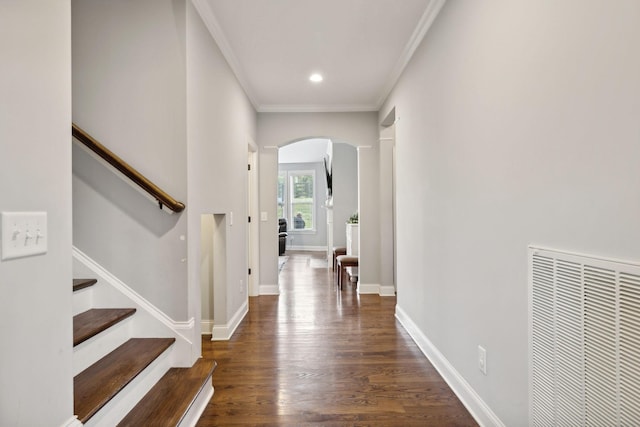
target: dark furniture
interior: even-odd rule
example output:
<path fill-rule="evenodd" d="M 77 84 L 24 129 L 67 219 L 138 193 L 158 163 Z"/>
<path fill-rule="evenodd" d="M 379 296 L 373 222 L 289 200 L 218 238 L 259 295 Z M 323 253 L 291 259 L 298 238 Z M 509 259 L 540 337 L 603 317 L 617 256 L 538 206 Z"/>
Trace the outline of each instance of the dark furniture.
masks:
<path fill-rule="evenodd" d="M 347 267 L 359 267 L 359 260 L 358 256 L 339 255 L 341 256 L 337 256 L 336 260 L 338 272 L 337 271 L 338 279 L 338 287 L 342 290 L 345 277 L 349 280 L 349 275 L 347 271 Z"/>
<path fill-rule="evenodd" d="M 346 255 L 347 253 L 347 248 L 345 247 L 334 247 L 333 250 L 333 267 L 332 267 L 334 271 L 337 270 L 337 257 L 342 255 Z"/>
<path fill-rule="evenodd" d="M 287 232 L 287 220 L 284 218 L 279 218 L 279 254 L 280 256 L 284 255 L 286 248 L 286 240 L 288 235 Z"/>

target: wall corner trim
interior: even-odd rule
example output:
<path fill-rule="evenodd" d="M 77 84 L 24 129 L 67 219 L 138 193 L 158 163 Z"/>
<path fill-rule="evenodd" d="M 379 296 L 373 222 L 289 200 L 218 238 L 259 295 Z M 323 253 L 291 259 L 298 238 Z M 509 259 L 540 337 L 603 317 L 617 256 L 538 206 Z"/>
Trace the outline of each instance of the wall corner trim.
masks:
<path fill-rule="evenodd" d="M 204 320 L 204 318 L 201 322 L 201 335 L 208 335 L 212 334 L 213 327 L 214 325 L 214 321 L 209 319 L 210 320 Z"/>
<path fill-rule="evenodd" d="M 277 284 L 270 285 L 266 284 L 261 284 L 259 287 L 259 295 L 280 295 L 279 285 Z"/>
<path fill-rule="evenodd" d="M 395 290 L 394 286 L 388 286 L 377 284 L 370 284 L 358 282 L 357 292 L 360 294 L 375 294 L 384 297 L 395 296 Z"/>
<path fill-rule="evenodd" d="M 430 28 L 447 0 L 432 0 L 423 14 L 402 53 L 394 67 L 385 85 L 384 85 L 376 104 L 380 108 L 397 82 Z"/>
<path fill-rule="evenodd" d="M 62 424 L 61 427 L 82 427 L 83 425 L 78 419 L 75 415 L 69 419 Z"/>
<path fill-rule="evenodd" d="M 380 294 L 380 285 L 378 284 L 369 284 L 358 281 L 357 290 L 359 294 Z"/>
<path fill-rule="evenodd" d="M 379 292 L 380 296 L 384 296 L 386 297 L 390 296 L 392 297 L 396 296 L 395 286 L 391 285 L 380 285 L 380 290 Z"/>
<path fill-rule="evenodd" d="M 409 316 L 397 304 L 396 309 L 396 318 L 418 346 L 422 352 L 432 364 L 438 372 L 481 427 L 506 427 L 498 417 L 467 382 L 456 370 L 444 356 L 422 332 Z"/>
<path fill-rule="evenodd" d="M 193 5 L 200 16 L 212 37 L 215 41 L 240 85 L 242 87 L 253 107 L 257 110 L 259 104 L 256 101 L 255 95 L 251 89 L 251 86 L 247 84 L 247 79 L 231 47 L 214 14 L 206 0 L 192 0 Z"/>
<path fill-rule="evenodd" d="M 218 341 L 229 340 L 233 335 L 235 331 L 248 312 L 248 301 L 247 299 L 234 315 L 226 324 L 222 325 L 216 325 L 214 324 L 211 330 L 212 334 L 212 341 Z"/>

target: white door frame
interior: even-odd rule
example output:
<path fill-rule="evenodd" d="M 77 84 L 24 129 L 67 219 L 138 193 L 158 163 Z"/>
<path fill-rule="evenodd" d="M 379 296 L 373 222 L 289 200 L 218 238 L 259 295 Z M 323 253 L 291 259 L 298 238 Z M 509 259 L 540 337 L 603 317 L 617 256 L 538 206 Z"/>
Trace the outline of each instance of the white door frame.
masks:
<path fill-rule="evenodd" d="M 247 222 L 247 267 L 251 270 L 251 274 L 247 274 L 248 296 L 257 296 L 260 294 L 259 289 L 259 226 L 258 222 L 259 216 L 258 189 L 258 151 L 249 143 L 248 159 L 247 192 L 247 216 L 251 218 L 251 222 Z"/>

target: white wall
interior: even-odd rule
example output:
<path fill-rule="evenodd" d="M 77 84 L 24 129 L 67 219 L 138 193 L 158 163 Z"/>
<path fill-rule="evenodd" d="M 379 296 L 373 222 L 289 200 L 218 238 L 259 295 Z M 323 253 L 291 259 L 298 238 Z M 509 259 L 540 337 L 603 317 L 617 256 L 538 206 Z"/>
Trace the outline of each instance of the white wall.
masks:
<path fill-rule="evenodd" d="M 28 258 L 0 261 L 0 338 L 2 342 L 0 357 L 0 425 L 21 427 L 58 426 L 67 425 L 73 414 L 72 374 L 71 239 L 71 39 L 70 2 L 58 0 L 20 0 L 0 3 L 0 159 L 0 211 L 46 211 L 48 216 L 48 250 L 46 254 Z"/>
<path fill-rule="evenodd" d="M 358 202 L 359 224 L 359 244 L 358 293 L 380 293 L 380 279 L 380 240 L 379 205 L 379 150 L 377 145 L 358 147 Z"/>
<path fill-rule="evenodd" d="M 161 0 L 117 0 L 105 2 L 100 0 L 73 0 L 72 5 L 73 47 L 73 121 L 176 199 L 184 202 L 187 196 L 186 119 L 186 86 L 185 1 Z M 187 235 L 187 217 L 185 213 L 169 215 L 159 210 L 158 206 L 141 195 L 116 173 L 102 166 L 79 149 L 74 148 L 73 160 L 74 242 L 76 246 L 175 320 L 187 320 L 187 243 L 179 237 Z"/>
<path fill-rule="evenodd" d="M 327 139 L 309 139 L 284 146 L 279 149 L 279 163 L 307 163 L 322 162 L 328 151 L 328 147 L 331 141 Z"/>
<path fill-rule="evenodd" d="M 278 149 L 275 145 L 269 147 L 261 147 L 259 153 L 259 207 L 260 213 L 259 242 L 259 262 L 260 274 L 258 278 L 259 287 L 259 294 L 278 294 L 278 258 L 279 254 L 277 204 Z"/>
<path fill-rule="evenodd" d="M 346 223 L 351 216 L 358 210 L 358 178 L 357 155 L 356 149 L 351 145 L 343 143 L 333 143 L 332 177 L 333 183 L 333 213 L 334 217 L 333 228 L 333 246 L 341 246 L 346 247 Z"/>
<path fill-rule="evenodd" d="M 218 305 L 223 299 L 214 294 L 216 326 L 225 325 L 248 301 L 246 244 L 247 198 L 247 162 L 248 144 L 255 139 L 256 113 L 193 5 L 187 2 L 187 108 L 189 112 L 187 123 L 188 133 L 188 190 L 187 209 L 189 220 L 189 283 L 191 295 L 200 295 L 199 265 L 200 253 L 200 214 L 225 214 L 227 251 L 226 262 L 226 306 L 223 314 Z M 200 300 L 192 297 L 190 301 L 190 311 L 196 319 L 200 319 Z"/>
<path fill-rule="evenodd" d="M 259 113 L 257 122 L 258 142 L 260 146 L 260 211 L 267 213 L 267 221 L 260 221 L 260 280 L 261 288 L 274 289 L 278 282 L 277 256 L 278 255 L 276 205 L 277 183 L 277 147 L 299 140 L 317 137 L 331 139 L 335 142 L 346 142 L 355 146 L 378 147 L 378 119 L 376 113 Z M 368 278 L 374 284 L 378 279 L 374 270 L 379 258 L 377 255 L 375 259 L 360 259 L 362 276 L 369 270 L 373 276 Z M 377 158 L 370 158 L 365 164 L 365 169 L 377 174 L 378 163 Z M 368 217 L 372 220 L 368 225 L 361 222 L 361 227 L 372 227 L 377 235 L 379 226 L 373 216 Z M 363 211 L 377 210 L 377 205 L 365 206 Z M 371 269 L 366 268 L 371 265 Z"/>
<path fill-rule="evenodd" d="M 200 282 L 201 214 L 226 214 L 228 251 L 226 271 L 226 298 L 213 299 L 217 302 L 226 301 L 226 311 L 216 310 L 216 320 L 225 323 L 247 302 L 246 220 L 247 214 L 247 148 L 250 141 L 255 140 L 255 112 L 191 2 L 166 0 L 116 1 L 80 0 L 73 3 L 74 59 L 74 120 L 81 126 L 170 194 L 188 206 L 182 214 L 167 215 L 111 172 L 103 169 L 80 149 L 74 149 L 74 244 L 175 320 L 201 319 Z M 194 357 L 199 356 L 200 341 L 194 341 Z M 200 326 L 197 321 L 194 336 L 198 338 Z"/>
<path fill-rule="evenodd" d="M 380 275 L 381 285 L 390 291 L 395 288 L 394 267 L 394 246 L 395 242 L 394 233 L 394 164 L 395 126 L 393 125 L 381 130 L 381 137 L 379 147 L 380 152 L 379 161 L 379 191 L 380 203 L 379 207 L 380 223 Z"/>
<path fill-rule="evenodd" d="M 633 1 L 610 2 L 569 0 L 560 2 L 447 2 L 382 110 L 380 118 L 396 106 L 398 237 L 398 305 L 508 427 L 528 424 L 527 381 L 527 244 L 533 244 L 626 259 L 640 258 L 640 199 L 638 195 L 640 146 L 638 118 L 640 114 L 640 3 Z M 484 377 L 477 368 L 477 346 L 481 343 L 487 350 L 488 375 Z"/>

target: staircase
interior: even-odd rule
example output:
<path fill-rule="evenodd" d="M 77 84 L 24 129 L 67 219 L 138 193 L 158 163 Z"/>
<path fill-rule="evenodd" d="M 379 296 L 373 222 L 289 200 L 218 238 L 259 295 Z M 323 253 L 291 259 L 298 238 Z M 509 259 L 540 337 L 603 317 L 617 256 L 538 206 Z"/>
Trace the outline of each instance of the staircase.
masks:
<path fill-rule="evenodd" d="M 73 279 L 74 306 L 73 331 L 74 355 L 74 412 L 84 426 L 194 426 L 213 394 L 211 379 L 216 363 L 212 360 L 199 359 L 191 368 L 174 368 L 176 337 L 169 336 L 153 337 L 143 337 L 133 336 L 141 327 L 134 327 L 138 308 L 94 308 L 94 286 L 101 286 L 97 279 Z"/>

